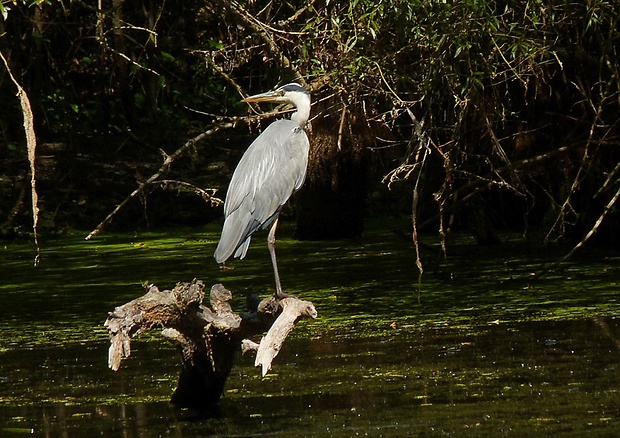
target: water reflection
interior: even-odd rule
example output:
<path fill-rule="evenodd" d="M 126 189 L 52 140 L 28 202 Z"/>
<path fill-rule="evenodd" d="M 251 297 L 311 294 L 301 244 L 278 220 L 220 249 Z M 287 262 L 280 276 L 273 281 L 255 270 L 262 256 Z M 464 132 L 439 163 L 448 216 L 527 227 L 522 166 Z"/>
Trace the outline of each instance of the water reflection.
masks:
<path fill-rule="evenodd" d="M 174 410 L 167 401 L 176 383 L 178 364 L 175 350 L 160 342 L 136 343 L 132 356 L 116 374 L 105 368 L 106 343 L 100 342 L 57 348 L 11 349 L 0 354 L 0 416 L 2 436 L 107 436 L 111 437 L 168 436 L 390 436 L 460 434 L 466 431 L 488 435 L 570 433 L 611 434 L 620 427 L 620 324 L 618 320 L 597 318 L 577 321 L 495 324 L 465 329 L 421 329 L 411 325 L 359 336 L 354 326 L 323 333 L 312 339 L 296 339 L 286 344 L 271 376 L 261 380 L 249 357 L 241 357 L 230 378 L 220 410 L 202 418 L 191 412 Z"/>

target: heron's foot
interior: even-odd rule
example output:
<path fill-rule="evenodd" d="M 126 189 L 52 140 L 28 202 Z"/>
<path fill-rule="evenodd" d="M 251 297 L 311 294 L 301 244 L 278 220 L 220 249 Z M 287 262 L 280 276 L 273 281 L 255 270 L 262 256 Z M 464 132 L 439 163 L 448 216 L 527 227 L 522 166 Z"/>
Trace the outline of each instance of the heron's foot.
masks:
<path fill-rule="evenodd" d="M 278 300 L 282 300 L 282 299 L 291 297 L 292 295 L 285 293 L 281 291 L 276 291 L 275 296 L 276 299 Z"/>

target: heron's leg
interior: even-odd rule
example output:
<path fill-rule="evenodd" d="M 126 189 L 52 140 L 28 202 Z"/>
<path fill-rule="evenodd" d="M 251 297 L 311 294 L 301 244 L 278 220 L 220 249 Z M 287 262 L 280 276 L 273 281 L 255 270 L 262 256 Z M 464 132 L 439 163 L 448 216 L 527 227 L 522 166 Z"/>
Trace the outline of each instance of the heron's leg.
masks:
<path fill-rule="evenodd" d="M 271 257 L 274 273 L 276 288 L 276 297 L 281 298 L 283 295 L 277 264 L 275 250 L 275 234 L 278 222 L 278 218 L 276 218 L 273 223 L 269 232 L 267 241 L 268 243 L 268 247 Z"/>

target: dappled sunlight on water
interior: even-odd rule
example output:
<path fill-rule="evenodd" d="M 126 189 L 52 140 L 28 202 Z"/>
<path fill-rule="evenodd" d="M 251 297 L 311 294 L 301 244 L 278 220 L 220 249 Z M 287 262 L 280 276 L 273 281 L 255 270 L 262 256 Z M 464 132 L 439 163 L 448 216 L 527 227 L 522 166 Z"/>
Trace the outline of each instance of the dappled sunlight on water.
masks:
<path fill-rule="evenodd" d="M 411 245 L 387 230 L 370 231 L 364 239 L 335 242 L 296 242 L 288 240 L 285 224 L 278 250 L 283 285 L 287 291 L 313 301 L 319 312 L 319 320 L 301 322 L 276 359 L 272 373 L 262 380 L 250 357 L 239 357 L 218 411 L 203 415 L 174 409 L 167 403 L 176 385 L 180 363 L 176 350 L 154 332 L 132 343 L 132 355 L 115 374 L 107 369 L 107 334 L 102 326 L 109 310 L 143 294 L 142 283 L 151 282 L 168 289 L 178 281 L 200 277 L 207 283 L 222 282 L 235 293 L 234 306 L 240 310 L 247 290 L 264 295 L 273 292 L 271 265 L 260 235 L 245 260 L 228 262 L 227 269 L 219 269 L 211 257 L 219 230 L 107 236 L 85 243 L 79 235 L 44 244 L 41 267 L 32 268 L 32 247 L 21 242 L 7 242 L 1 252 L 0 315 L 0 435 L 77 436 L 346 436 L 460 435 L 470 433 L 494 436 L 563 433 L 609 435 L 620 427 L 620 305 L 620 257 L 611 251 L 574 259 L 538 282 L 530 275 L 549 259 L 542 251 L 529 252 L 515 239 L 492 249 L 476 247 L 467 237 L 452 248 L 446 261 L 427 253 L 424 281 L 419 285 Z"/>

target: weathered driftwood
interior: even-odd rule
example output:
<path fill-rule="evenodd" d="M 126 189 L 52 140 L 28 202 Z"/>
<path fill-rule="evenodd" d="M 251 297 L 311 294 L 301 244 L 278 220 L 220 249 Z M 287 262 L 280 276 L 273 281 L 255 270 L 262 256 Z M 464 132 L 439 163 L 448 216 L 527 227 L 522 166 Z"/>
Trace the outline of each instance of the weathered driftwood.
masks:
<path fill-rule="evenodd" d="M 312 303 L 290 296 L 278 300 L 274 296 L 261 300 L 254 296 L 248 298 L 248 312 L 238 315 L 233 312 L 230 303 L 233 294 L 220 284 L 211 287 L 209 308 L 203 304 L 205 294 L 203 281 L 194 280 L 189 283 L 178 283 L 174 289 L 161 291 L 154 285 L 150 285 L 146 294 L 115 309 L 106 320 L 105 325 L 109 332 L 111 345 L 109 350 L 108 365 L 114 371 L 119 369 L 121 361 L 131 354 L 130 342 L 132 337 L 155 327 L 163 327 L 162 335 L 179 346 L 182 354 L 182 367 L 177 388 L 172 397 L 172 402 L 179 407 L 200 408 L 216 404 L 223 392 L 225 382 L 232 368 L 236 351 L 256 351 L 255 365 L 260 366 L 263 377 L 271 368 L 272 362 L 280 350 L 284 341 L 299 318 L 316 318 L 317 313 Z M 268 331 L 258 344 L 247 339 Z"/>

